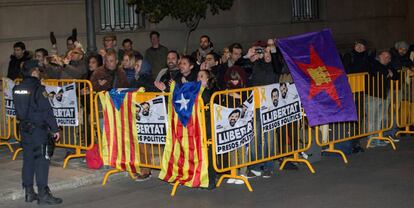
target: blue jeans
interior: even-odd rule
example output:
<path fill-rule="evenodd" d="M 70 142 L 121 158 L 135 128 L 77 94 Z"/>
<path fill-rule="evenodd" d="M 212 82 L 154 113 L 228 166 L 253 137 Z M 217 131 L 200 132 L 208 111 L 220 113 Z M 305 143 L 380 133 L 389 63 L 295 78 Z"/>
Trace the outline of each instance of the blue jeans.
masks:
<path fill-rule="evenodd" d="M 270 131 L 262 134 L 261 123 L 260 112 L 257 108 L 256 113 L 256 135 L 249 145 L 251 156 L 251 161 L 255 161 L 270 157 L 275 156 L 274 146 L 275 142 L 275 133 L 276 129 Z M 273 161 L 269 161 L 257 164 L 256 164 L 249 167 L 249 169 L 253 170 L 260 171 L 263 169 L 265 171 L 271 171 L 274 169 L 274 165 Z M 257 156 L 256 158 L 256 154 L 257 152 Z"/>
<path fill-rule="evenodd" d="M 387 109 L 385 109 L 387 105 L 386 106 L 387 101 L 381 98 L 376 97 L 372 96 L 368 96 L 366 104 L 367 104 L 368 114 L 367 116 L 368 120 L 368 129 L 370 133 L 376 131 L 378 131 L 384 128 L 386 128 L 386 121 L 384 118 L 385 113 L 389 114 L 388 113 Z M 379 140 L 372 141 L 377 144 L 381 142 Z M 367 137 L 370 138 L 378 135 L 374 134 L 376 135 L 371 135 Z"/>
<path fill-rule="evenodd" d="M 386 105 L 388 107 L 386 107 L 388 115 L 387 117 L 388 121 L 384 123 L 388 124 L 392 121 L 390 120 L 391 116 L 391 111 L 393 110 L 393 124 L 391 129 L 383 133 L 383 136 L 388 136 L 395 137 L 395 136 L 399 129 L 398 129 L 396 117 L 396 113 L 397 108 L 395 108 L 396 106 L 396 101 L 397 99 L 402 100 L 401 99 L 401 91 L 400 89 L 398 94 L 399 94 L 398 98 L 396 96 L 396 94 L 391 94 L 391 92 L 388 93 L 388 95 Z M 394 106 L 390 106 L 392 97 L 393 99 L 394 97 Z M 394 107 L 394 109 L 390 109 L 392 108 L 390 107 Z"/>

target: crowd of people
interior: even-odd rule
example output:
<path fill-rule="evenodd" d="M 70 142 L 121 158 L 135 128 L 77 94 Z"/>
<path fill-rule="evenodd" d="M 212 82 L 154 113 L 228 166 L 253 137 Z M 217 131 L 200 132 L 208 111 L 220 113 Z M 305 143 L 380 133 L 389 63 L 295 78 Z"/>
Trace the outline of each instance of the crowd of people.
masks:
<path fill-rule="evenodd" d="M 129 39 L 123 40 L 121 46 L 117 48 L 117 37 L 113 35 L 107 35 L 103 38 L 102 47 L 98 52 L 86 54 L 77 37 L 76 28 L 68 38 L 66 52 L 61 54 L 56 45 L 56 39 L 53 33 L 50 34 L 51 44 L 51 51 L 44 48 L 35 49 L 33 54 L 27 50 L 23 42 L 18 42 L 13 45 L 14 51 L 10 58 L 7 76 L 11 79 L 21 78 L 21 68 L 23 63 L 28 60 L 37 60 L 40 66 L 41 78 L 46 79 L 86 79 L 91 81 L 94 92 L 107 91 L 113 88 L 145 88 L 146 92 L 157 91 L 169 91 L 172 82 L 181 83 L 196 81 L 200 81 L 205 89 L 202 96 L 205 103 L 209 103 L 211 95 L 218 90 L 234 89 L 266 85 L 276 83 L 294 82 L 273 38 L 266 41 L 257 41 L 245 49 L 240 43 L 233 43 L 221 50 L 214 48 L 212 40 L 206 35 L 201 36 L 199 40 L 199 47 L 189 55 L 182 54 L 165 46 L 160 43 L 160 35 L 157 31 L 153 31 L 148 35 L 152 46 L 142 53 L 133 48 L 133 42 Z M 367 72 L 372 76 L 382 75 L 388 80 L 399 80 L 398 72 L 404 67 L 413 68 L 413 47 L 403 41 L 398 42 L 388 50 L 382 50 L 377 53 L 373 49 L 369 50 L 367 41 L 360 39 L 355 41 L 350 51 L 341 56 L 346 73 L 350 74 L 355 73 Z M 263 164 L 256 165 L 240 173 L 248 177 L 262 176 L 266 178 L 271 176 L 273 168 L 271 161 Z M 373 99 L 387 99 L 390 95 L 377 94 L 377 90 L 371 90 Z M 354 152 L 363 151 L 357 139 L 353 145 Z M 150 177 L 150 171 L 144 169 L 144 173 L 139 176 L 143 179 Z M 384 93 L 389 92 L 389 85 L 386 84 Z M 297 169 L 293 163 L 288 163 L 292 169 Z M 379 141 L 374 145 L 381 146 L 385 144 Z M 240 184 L 241 182 L 233 179 L 232 183 Z M 387 135 L 393 137 L 395 132 Z"/>

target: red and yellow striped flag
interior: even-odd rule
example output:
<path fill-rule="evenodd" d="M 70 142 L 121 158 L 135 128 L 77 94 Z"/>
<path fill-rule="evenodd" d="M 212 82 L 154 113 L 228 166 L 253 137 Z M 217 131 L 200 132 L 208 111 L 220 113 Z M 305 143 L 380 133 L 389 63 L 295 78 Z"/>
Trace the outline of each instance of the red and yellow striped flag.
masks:
<path fill-rule="evenodd" d="M 139 172 L 139 149 L 137 131 L 135 124 L 136 107 L 133 103 L 137 93 L 127 90 L 120 91 L 112 90 L 111 91 L 99 93 L 99 98 L 103 109 L 103 121 L 102 140 L 102 156 L 104 165 L 108 165 L 117 169 L 134 173 Z"/>
<path fill-rule="evenodd" d="M 178 182 L 182 185 L 190 187 L 208 187 L 208 167 L 207 146 L 203 139 L 202 121 L 203 121 L 201 94 L 200 85 L 196 91 L 194 83 L 186 83 L 178 89 L 173 83 L 171 87 L 172 96 L 169 97 L 168 106 L 168 127 L 166 143 L 162 160 L 159 178 L 170 183 Z M 188 109 L 188 115 L 184 122 L 179 114 Z M 178 110 L 174 103 L 178 103 L 182 105 Z M 186 92 L 185 88 L 189 89 Z"/>

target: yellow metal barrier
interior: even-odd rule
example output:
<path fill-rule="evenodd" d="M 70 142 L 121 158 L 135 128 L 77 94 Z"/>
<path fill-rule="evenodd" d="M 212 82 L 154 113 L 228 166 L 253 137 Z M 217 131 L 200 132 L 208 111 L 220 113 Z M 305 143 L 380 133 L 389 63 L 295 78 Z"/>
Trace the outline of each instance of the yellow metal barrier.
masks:
<path fill-rule="evenodd" d="M 203 145 L 207 146 L 208 145 L 206 127 L 206 118 L 205 114 L 206 110 L 207 109 L 201 96 L 198 97 L 198 101 L 200 108 L 201 114 L 200 121 L 201 135 L 203 139 Z M 178 179 L 174 184 L 170 195 L 173 196 L 175 196 L 177 190 L 180 185 L 180 181 Z M 205 161 L 208 165 L 208 158 L 206 158 Z M 173 113 L 171 112 L 166 112 L 169 113 Z M 160 158 L 162 158 L 161 156 Z"/>
<path fill-rule="evenodd" d="M 9 90 L 5 89 L 9 86 L 3 81 L 2 82 L 0 96 L 1 100 L 0 107 L 0 146 L 6 146 L 9 148 L 10 152 L 14 152 L 14 151 L 11 145 L 8 141 L 11 135 L 11 126 L 10 124 L 11 120 L 6 114 L 6 103 L 5 94 Z"/>
<path fill-rule="evenodd" d="M 254 191 L 246 178 L 242 176 L 238 169 L 244 169 L 249 166 L 289 156 L 294 156 L 284 160 L 279 169 L 284 169 L 286 162 L 294 162 L 305 163 L 312 173 L 316 172 L 307 160 L 299 158 L 299 154 L 306 151 L 310 148 L 312 135 L 314 135 L 313 129 L 307 128 L 307 123 L 306 118 L 302 116 L 300 120 L 294 122 L 277 128 L 269 132 L 264 133 L 260 130 L 261 126 L 256 115 L 259 115 L 259 107 L 261 106 L 259 98 L 259 88 L 244 88 L 238 89 L 215 92 L 210 99 L 210 121 L 205 121 L 211 123 L 211 141 L 208 143 L 212 145 L 212 157 L 214 169 L 220 173 L 230 172 L 230 174 L 223 174 L 217 183 L 218 188 L 225 178 L 230 178 L 243 180 L 249 191 Z M 254 122 L 254 136 L 250 143 L 227 153 L 221 154 L 216 153 L 217 140 L 216 136 L 214 120 L 215 114 L 219 117 L 218 113 L 214 113 L 214 104 L 228 108 L 235 108 L 240 107 L 246 99 L 252 95 L 254 93 L 255 101 L 255 113 L 253 114 Z M 261 132 L 259 135 L 257 132 Z"/>
<path fill-rule="evenodd" d="M 161 169 L 161 162 L 162 156 L 164 149 L 165 144 L 140 144 L 139 147 L 140 167 L 150 169 Z M 103 117 L 101 103 L 99 100 L 99 92 L 94 99 L 95 114 L 97 134 L 98 142 L 100 152 L 102 156 L 102 133 L 101 124 L 103 121 Z M 143 92 L 138 92 L 137 99 L 135 102 L 140 103 L 147 101 L 161 95 L 168 97 L 171 94 L 167 93 Z M 102 185 L 105 186 L 107 182 L 110 175 L 121 172 L 123 171 L 116 169 L 110 169 L 105 175 L 103 180 Z M 129 172 L 132 179 L 137 179 L 133 173 Z M 130 122 L 136 122 L 135 121 Z"/>
<path fill-rule="evenodd" d="M 61 138 L 56 145 L 57 147 L 74 149 L 75 153 L 67 156 L 64 160 L 63 168 L 66 168 L 69 160 L 75 158 L 85 157 L 85 153 L 81 152 L 91 149 L 94 145 L 94 140 L 95 134 L 94 129 L 93 106 L 93 90 L 91 82 L 88 80 L 80 80 L 63 79 L 59 80 L 42 80 L 42 83 L 47 85 L 54 86 L 63 86 L 74 83 L 76 87 L 77 106 L 78 112 L 78 126 L 61 126 Z M 13 118 L 14 135 L 17 140 L 20 140 L 20 136 L 17 130 L 18 122 Z M 20 147 L 15 153 L 12 160 L 15 160 L 18 153 L 23 150 Z M 19 83 L 19 80 L 15 81 Z"/>
<path fill-rule="evenodd" d="M 164 151 L 164 144 L 140 144 L 139 148 L 140 168 L 156 169 L 161 169 L 161 162 Z M 94 100 L 95 114 L 97 134 L 99 149 L 102 157 L 102 129 L 101 127 L 103 120 L 102 104 L 99 99 L 99 97 L 104 92 L 100 92 L 95 96 Z M 139 92 L 138 91 L 137 100 L 134 102 L 141 103 L 147 101 L 161 95 L 166 97 L 166 100 L 168 103 L 167 98 L 172 95 L 169 93 L 140 92 Z M 206 145 L 207 142 L 206 137 L 204 108 L 201 109 L 202 113 L 201 126 L 203 141 Z M 103 186 L 105 186 L 108 180 L 110 175 L 124 171 L 117 169 L 111 169 L 105 173 L 102 183 Z M 171 192 L 171 196 L 174 196 L 180 184 L 178 180 L 173 186 L 173 188 Z M 128 172 L 132 179 L 137 179 L 133 172 Z M 199 102 L 201 106 L 204 106 L 202 99 L 200 97 Z M 166 113 L 171 113 L 170 111 Z M 134 120 L 130 122 L 135 122 Z"/>
<path fill-rule="evenodd" d="M 410 131 L 410 126 L 414 124 L 414 100 L 413 95 L 414 91 L 414 87 L 413 83 L 414 79 L 414 72 L 407 68 L 403 68 L 400 72 L 400 76 L 399 80 L 396 85 L 396 114 L 396 120 L 398 128 L 403 128 L 403 130 L 397 132 L 397 137 L 401 134 L 414 134 L 414 131 Z"/>
<path fill-rule="evenodd" d="M 371 136 L 368 141 L 367 148 L 369 148 L 372 140 L 381 140 L 390 142 L 394 150 L 396 149 L 393 140 L 383 136 L 383 133 L 391 129 L 393 124 L 393 111 L 394 101 L 393 97 L 394 91 L 394 86 L 393 82 L 387 81 L 387 78 L 381 75 L 371 76 L 367 73 L 361 73 L 348 75 L 349 84 L 350 84 L 358 116 L 358 122 L 345 122 L 335 123 L 314 127 L 316 134 L 315 136 L 316 142 L 319 146 L 327 146 L 327 149 L 322 150 L 325 152 L 340 154 L 344 162 L 348 164 L 348 160 L 343 152 L 334 148 L 334 144 L 351 140 L 376 134 L 379 136 Z M 389 85 L 389 91 L 384 85 Z"/>

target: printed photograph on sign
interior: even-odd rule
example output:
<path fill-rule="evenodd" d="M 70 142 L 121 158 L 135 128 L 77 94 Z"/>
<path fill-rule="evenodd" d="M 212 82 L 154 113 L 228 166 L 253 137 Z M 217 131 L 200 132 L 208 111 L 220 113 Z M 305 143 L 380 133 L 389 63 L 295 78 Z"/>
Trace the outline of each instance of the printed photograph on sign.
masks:
<path fill-rule="evenodd" d="M 136 113 L 135 117 L 139 143 L 152 144 L 165 144 L 167 128 L 167 120 L 166 105 L 164 96 L 159 96 L 155 98 L 145 102 L 140 103 L 136 103 Z"/>
<path fill-rule="evenodd" d="M 299 96 L 295 85 L 283 82 L 284 83 L 280 83 L 263 86 L 259 88 L 261 105 L 260 111 L 262 132 L 268 132 L 274 129 L 285 125 L 301 119 L 302 113 L 301 108 L 301 104 Z"/>
<path fill-rule="evenodd" d="M 214 117 L 216 140 L 216 154 L 223 154 L 234 150 L 250 143 L 254 136 L 254 104 L 253 93 L 243 104 L 243 105 L 237 108 L 228 108 L 220 105 L 214 104 Z"/>
<path fill-rule="evenodd" d="M 75 83 L 74 83 L 63 86 L 53 86 L 45 85 L 46 90 L 48 94 L 49 101 L 53 109 L 53 112 L 59 126 L 78 126 L 78 107 L 76 93 L 76 87 Z"/>
<path fill-rule="evenodd" d="M 13 99 L 13 95 L 12 91 L 15 85 L 13 81 L 11 79 L 2 77 L 4 78 L 2 79 L 3 91 L 3 97 L 5 101 L 5 105 L 6 115 L 9 117 L 15 117 L 16 112 L 15 112 Z"/>

